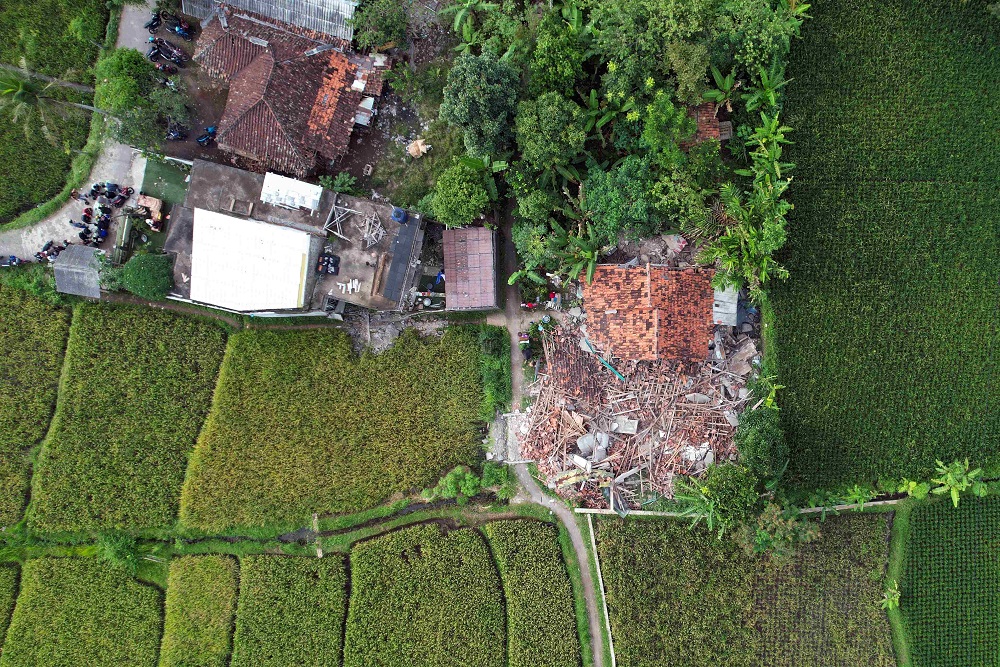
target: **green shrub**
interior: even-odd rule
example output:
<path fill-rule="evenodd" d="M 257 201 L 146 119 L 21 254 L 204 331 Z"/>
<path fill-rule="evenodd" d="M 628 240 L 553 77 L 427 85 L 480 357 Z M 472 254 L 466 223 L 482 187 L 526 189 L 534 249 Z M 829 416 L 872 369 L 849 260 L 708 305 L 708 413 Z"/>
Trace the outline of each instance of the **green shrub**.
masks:
<path fill-rule="evenodd" d="M 480 417 L 484 421 L 492 421 L 497 413 L 510 409 L 512 397 L 511 362 L 511 349 L 509 333 L 506 328 L 490 325 L 483 325 L 480 332 L 481 358 L 480 356 L 484 393 L 484 397 Z"/>
<path fill-rule="evenodd" d="M 231 337 L 229 350 L 220 375 L 215 403 L 192 456 L 181 502 L 181 519 L 185 525 L 214 532 L 237 526 L 301 525 L 315 512 L 355 512 L 374 506 L 393 493 L 411 491 L 434 484 L 449 468 L 474 461 L 478 450 L 477 423 L 482 395 L 477 330 L 452 328 L 440 339 L 421 340 L 409 329 L 391 349 L 378 355 L 353 356 L 349 338 L 337 330 L 277 331 L 243 331 Z"/>
<path fill-rule="evenodd" d="M 800 547 L 794 559 L 784 568 L 775 568 L 771 561 L 747 554 L 730 540 L 717 540 L 711 532 L 674 520 L 602 520 L 597 524 L 599 552 L 618 664 L 623 666 L 660 665 L 755 667 L 851 666 L 892 667 L 896 666 L 888 624 L 880 605 L 886 557 L 888 527 L 883 515 L 855 515 L 831 518 L 822 525 L 823 537 Z"/>
<path fill-rule="evenodd" d="M 385 667 L 450 667 L 459 662 L 468 667 L 500 667 L 504 665 L 506 639 L 501 584 L 489 551 L 482 537 L 473 530 L 460 530 L 443 535 L 437 525 L 426 525 L 402 530 L 356 545 L 351 555 L 351 598 L 347 620 L 344 659 L 344 667 L 365 667 L 376 664 Z"/>
<path fill-rule="evenodd" d="M 995 621 L 1000 615 L 1000 570 L 996 546 L 1000 541 L 1000 498 L 967 498 L 956 508 L 946 499 L 916 506 L 910 517 L 910 533 L 902 572 L 900 608 L 906 627 L 914 667 L 954 667 L 992 663 L 1000 651 L 1000 637 L 995 630 Z"/>
<path fill-rule="evenodd" d="M 58 383 L 69 326 L 69 314 L 67 310 L 53 307 L 19 290 L 0 285 L 0 345 L 5 357 L 0 380 L 0 525 L 11 525 L 19 520 L 25 505 L 30 473 L 29 450 L 43 439 L 55 404 Z"/>
<path fill-rule="evenodd" d="M 752 470 L 763 480 L 779 478 L 787 466 L 789 453 L 780 422 L 779 410 L 762 408 L 747 410 L 740 415 L 740 421 L 735 438 L 742 462 Z"/>
<path fill-rule="evenodd" d="M 367 0 L 358 7 L 353 20 L 354 32 L 354 40 L 361 49 L 370 49 L 379 47 L 391 42 L 398 47 L 404 47 L 407 41 L 408 11 L 412 0 Z"/>
<path fill-rule="evenodd" d="M 27 561 L 22 568 L 21 589 L 0 658 L 0 667 L 55 667 L 83 665 L 90 667 L 120 667 L 124 665 L 155 667 L 161 624 L 162 595 L 156 588 L 139 583 L 123 572 L 107 567 L 95 559 L 41 558 Z"/>
<path fill-rule="evenodd" d="M 143 254 L 135 254 L 123 267 L 119 279 L 123 288 L 131 293 L 148 300 L 163 300 L 173 287 L 172 257 L 168 255 Z"/>
<path fill-rule="evenodd" d="M 436 221 L 448 227 L 459 227 L 471 224 L 484 213 L 491 200 L 483 179 L 490 177 L 460 162 L 456 162 L 442 172 L 438 178 L 431 203 Z"/>
<path fill-rule="evenodd" d="M 175 558 L 170 564 L 166 598 L 166 615 L 160 654 L 159 667 L 228 667 L 233 619 L 236 606 L 238 583 L 238 563 L 229 556 L 209 555 Z"/>
<path fill-rule="evenodd" d="M 509 667 L 579 667 L 581 661 L 572 590 L 558 539 L 558 530 L 550 524 L 530 521 L 499 521 L 486 524 L 483 529 L 494 555 L 503 583 L 506 601 Z"/>
<path fill-rule="evenodd" d="M 240 567 L 240 589 L 231 667 L 285 667 L 289 665 L 308 665 L 336 667 L 341 666 L 342 633 L 346 599 L 346 573 L 343 561 L 337 556 L 329 555 L 320 560 L 269 555 L 243 557 Z"/>
<path fill-rule="evenodd" d="M 225 344 L 225 333 L 217 326 L 151 309 L 84 304 L 77 308 L 69 340 L 65 378 L 53 422 L 40 454 L 32 484 L 29 524 L 38 532 L 133 530 L 173 525 L 189 452 L 210 405 L 213 387 Z"/>

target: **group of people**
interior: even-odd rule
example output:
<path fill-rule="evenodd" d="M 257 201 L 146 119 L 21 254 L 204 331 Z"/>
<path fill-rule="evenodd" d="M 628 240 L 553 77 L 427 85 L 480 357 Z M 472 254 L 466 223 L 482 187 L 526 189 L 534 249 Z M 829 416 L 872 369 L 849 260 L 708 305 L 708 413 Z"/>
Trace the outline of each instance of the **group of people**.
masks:
<path fill-rule="evenodd" d="M 74 189 L 71 193 L 73 198 L 83 203 L 85 207 L 81 213 L 80 222 L 73 219 L 68 220 L 70 225 L 79 229 L 78 237 L 84 244 L 96 247 L 103 243 L 108 238 L 114 204 L 124 193 L 116 183 L 94 183 L 88 194 Z"/>

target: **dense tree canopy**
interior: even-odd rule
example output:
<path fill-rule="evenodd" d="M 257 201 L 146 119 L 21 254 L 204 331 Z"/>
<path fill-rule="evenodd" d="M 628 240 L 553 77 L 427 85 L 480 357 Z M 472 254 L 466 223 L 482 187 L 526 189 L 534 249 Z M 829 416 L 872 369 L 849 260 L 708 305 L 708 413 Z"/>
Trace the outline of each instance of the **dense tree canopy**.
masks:
<path fill-rule="evenodd" d="M 450 227 L 454 227 L 468 225 L 484 212 L 490 201 L 490 196 L 484 183 L 484 174 L 461 162 L 457 162 L 442 173 L 437 182 L 432 201 L 433 212 L 438 222 Z"/>
<path fill-rule="evenodd" d="M 584 114 L 579 105 L 567 99 L 557 92 L 548 92 L 535 99 L 522 101 L 518 105 L 515 132 L 517 143 L 523 159 L 537 170 L 550 169 L 557 165 L 566 165 L 582 151 L 586 138 Z"/>
<path fill-rule="evenodd" d="M 511 123 L 514 115 L 520 78 L 515 69 L 508 63 L 499 59 L 492 51 L 486 50 L 481 55 L 461 54 L 448 74 L 448 82 L 444 90 L 444 100 L 440 108 L 440 115 L 442 119 L 461 128 L 468 153 L 474 157 L 484 157 L 500 154 L 507 150 L 511 135 Z"/>

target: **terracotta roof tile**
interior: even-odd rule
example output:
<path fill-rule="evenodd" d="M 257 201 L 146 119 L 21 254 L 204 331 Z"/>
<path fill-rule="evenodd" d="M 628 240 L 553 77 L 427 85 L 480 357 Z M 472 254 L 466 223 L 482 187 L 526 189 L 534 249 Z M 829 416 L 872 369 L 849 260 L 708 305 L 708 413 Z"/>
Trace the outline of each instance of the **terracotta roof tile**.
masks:
<path fill-rule="evenodd" d="M 699 269 L 674 269 L 658 266 L 627 269 L 612 265 L 599 265 L 592 283 L 584 286 L 584 304 L 587 310 L 587 336 L 598 346 L 624 359 L 637 360 L 669 359 L 674 360 L 704 360 L 708 355 L 708 346 L 713 334 L 713 319 L 712 314 L 714 291 L 711 285 L 712 271 Z"/>
<path fill-rule="evenodd" d="M 347 151 L 361 94 L 349 89 L 353 80 L 352 65 L 342 52 L 331 50 L 307 56 L 307 52 L 319 45 L 315 33 L 292 26 L 280 25 L 269 18 L 231 14 L 228 19 L 229 31 L 223 31 L 218 20 L 208 21 L 196 57 L 209 73 L 230 83 L 227 106 L 220 124 L 219 146 L 261 162 L 269 169 L 305 176 L 316 167 L 320 157 L 330 160 L 339 158 Z"/>
<path fill-rule="evenodd" d="M 486 228 L 478 227 L 456 229 L 446 229 L 443 233 L 443 244 L 446 304 L 449 310 L 462 310 L 489 309 L 497 307 L 496 269 L 495 264 L 495 234 Z"/>

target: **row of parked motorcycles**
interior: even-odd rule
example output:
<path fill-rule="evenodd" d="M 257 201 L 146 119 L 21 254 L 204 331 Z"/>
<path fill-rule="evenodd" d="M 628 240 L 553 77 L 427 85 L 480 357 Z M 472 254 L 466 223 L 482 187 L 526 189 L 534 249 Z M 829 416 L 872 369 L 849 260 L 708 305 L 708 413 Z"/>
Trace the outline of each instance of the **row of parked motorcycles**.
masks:
<path fill-rule="evenodd" d="M 147 29 L 151 35 L 155 35 L 161 27 L 165 27 L 168 32 L 180 37 L 187 41 L 191 41 L 194 36 L 194 31 L 191 25 L 178 16 L 168 11 L 165 10 L 153 13 L 152 17 L 143 27 Z"/>
<path fill-rule="evenodd" d="M 168 126 L 168 131 L 165 139 L 169 141 L 182 141 L 188 138 L 188 133 L 186 129 L 176 123 L 170 122 Z M 207 147 L 214 144 L 217 132 L 217 128 L 213 125 L 205 128 L 204 132 L 196 138 L 196 142 L 203 147 Z"/>

